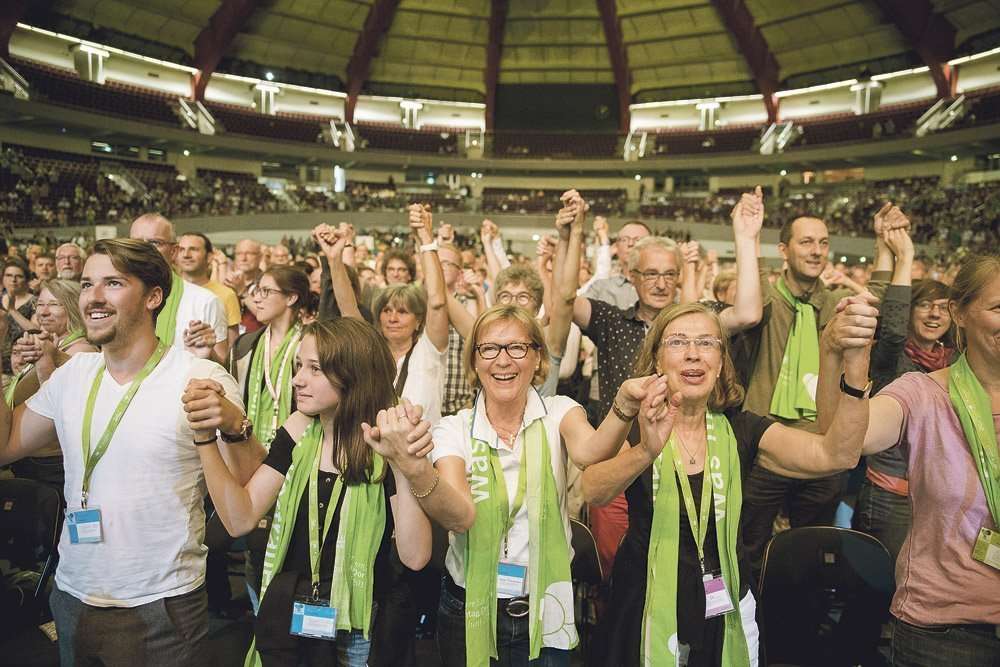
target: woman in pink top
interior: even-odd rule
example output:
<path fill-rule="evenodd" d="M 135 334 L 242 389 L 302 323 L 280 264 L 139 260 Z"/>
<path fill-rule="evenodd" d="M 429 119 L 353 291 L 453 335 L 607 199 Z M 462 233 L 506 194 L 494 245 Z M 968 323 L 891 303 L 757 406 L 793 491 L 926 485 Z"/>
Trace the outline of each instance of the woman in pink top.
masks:
<path fill-rule="evenodd" d="M 951 366 L 929 373 L 906 373 L 869 402 L 870 419 L 863 452 L 869 455 L 898 446 L 908 462 L 913 524 L 896 564 L 897 589 L 891 609 L 895 622 L 891 661 L 898 667 L 940 665 L 977 667 L 1000 666 L 1000 456 L 996 439 L 1000 420 L 1000 256 L 995 254 L 967 259 L 953 282 L 949 309 L 959 330 L 960 348 L 964 352 Z M 836 388 L 823 387 L 823 399 L 836 402 Z"/>

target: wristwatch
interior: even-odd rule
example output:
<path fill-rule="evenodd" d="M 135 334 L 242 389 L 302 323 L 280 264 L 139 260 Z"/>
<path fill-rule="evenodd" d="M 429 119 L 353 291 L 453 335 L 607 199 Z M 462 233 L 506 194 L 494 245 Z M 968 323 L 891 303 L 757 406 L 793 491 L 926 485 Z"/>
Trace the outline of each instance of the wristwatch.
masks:
<path fill-rule="evenodd" d="M 846 383 L 846 376 L 843 372 L 840 379 L 840 390 L 844 393 L 858 399 L 868 399 L 873 385 L 870 379 L 863 389 L 858 389 L 851 386 Z"/>
<path fill-rule="evenodd" d="M 246 441 L 253 435 L 253 423 L 245 416 L 241 424 L 241 428 L 237 433 L 229 434 L 220 430 L 219 434 L 223 441 L 232 444 Z"/>

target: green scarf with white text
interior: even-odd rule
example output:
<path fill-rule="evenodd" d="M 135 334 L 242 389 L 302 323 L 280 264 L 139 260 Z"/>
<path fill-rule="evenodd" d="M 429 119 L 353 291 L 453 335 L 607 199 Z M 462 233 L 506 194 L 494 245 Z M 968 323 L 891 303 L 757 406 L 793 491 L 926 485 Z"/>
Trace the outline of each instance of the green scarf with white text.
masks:
<path fill-rule="evenodd" d="M 1000 527 L 1000 453 L 992 413 L 991 399 L 974 373 L 968 363 L 967 357 L 964 352 L 949 369 L 948 389 L 952 405 L 957 414 L 977 468 L 989 509 L 995 524 Z"/>
<path fill-rule="evenodd" d="M 574 620 L 574 600 L 571 580 L 569 548 L 543 419 L 539 418 L 525 429 L 521 455 L 526 458 L 526 502 L 529 520 L 529 563 L 528 567 L 529 621 L 529 660 L 537 659 L 543 646 L 567 650 L 576 646 L 578 638 Z M 468 533 L 465 547 L 466 607 L 466 650 L 468 667 L 488 667 L 491 658 L 496 658 L 497 571 L 504 528 L 510 512 L 510 503 L 498 454 L 487 442 L 472 438 L 472 472 L 468 474 L 476 509 L 476 519 Z"/>
<path fill-rule="evenodd" d="M 782 419 L 816 421 L 815 389 L 819 371 L 819 338 L 815 310 L 811 304 L 794 297 L 788 288 L 782 275 L 776 282 L 775 289 L 795 311 L 794 320 L 789 334 L 770 406 L 770 413 Z"/>
<path fill-rule="evenodd" d="M 677 484 L 671 483 L 676 475 L 669 451 L 676 446 L 673 433 L 653 465 L 653 515 L 648 554 L 646 590 L 641 639 L 641 664 L 645 667 L 673 667 L 678 664 L 677 610 L 678 568 L 680 537 L 680 495 Z M 724 636 L 722 665 L 726 667 L 741 667 L 749 664 L 749 654 L 740 611 L 740 578 L 737 549 L 742 501 L 742 479 L 737 444 L 729 422 L 724 415 L 711 412 L 706 414 L 707 449 L 703 484 L 711 484 L 719 559 L 723 579 L 735 610 L 724 615 Z"/>
<path fill-rule="evenodd" d="M 157 337 L 169 347 L 173 345 L 176 332 L 178 308 L 184 292 L 184 281 L 177 272 L 172 272 L 172 282 L 170 292 L 161 311 L 157 314 L 155 329 Z"/>
<path fill-rule="evenodd" d="M 270 325 L 258 339 L 252 357 L 248 381 L 247 417 L 254 425 L 254 432 L 259 442 L 269 449 L 277 429 L 291 414 L 292 392 L 291 380 L 293 375 L 294 357 L 300 339 L 301 329 L 300 324 L 295 324 L 286 333 L 274 355 L 269 361 L 269 382 L 278 394 L 278 404 L 276 408 L 268 383 L 264 378 L 265 366 L 265 358 L 268 353 L 270 340 Z"/>
<path fill-rule="evenodd" d="M 337 630 L 361 629 L 367 639 L 370 632 L 375 559 L 385 530 L 386 512 L 383 483 L 379 481 L 346 486 L 336 538 L 330 605 L 337 610 L 336 622 Z M 262 602 L 272 579 L 281 571 L 289 548 L 301 499 L 311 480 L 315 480 L 323 438 L 323 429 L 319 419 L 314 418 L 292 451 L 292 462 L 286 474 L 278 496 L 265 554 L 260 597 Z M 326 511 L 334 513 L 342 487 L 342 477 L 338 477 Z M 380 480 L 386 463 L 374 452 L 371 479 Z M 245 660 L 245 667 L 260 667 L 261 662 L 253 641 Z"/>

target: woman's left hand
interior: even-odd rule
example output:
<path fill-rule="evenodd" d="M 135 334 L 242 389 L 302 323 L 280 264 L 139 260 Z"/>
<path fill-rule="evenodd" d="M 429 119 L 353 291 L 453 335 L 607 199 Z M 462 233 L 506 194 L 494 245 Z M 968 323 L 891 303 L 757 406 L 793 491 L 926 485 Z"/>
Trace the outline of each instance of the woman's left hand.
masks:
<path fill-rule="evenodd" d="M 873 340 L 878 321 L 877 299 L 867 293 L 841 299 L 837 307 L 837 313 L 827 324 L 823 330 L 821 344 L 827 350 L 843 354 L 848 351 L 867 348 Z"/>
<path fill-rule="evenodd" d="M 420 406 L 414 406 L 404 398 L 400 405 L 380 410 L 376 418 L 376 427 L 362 422 L 362 429 L 366 443 L 376 452 L 388 460 L 402 467 L 425 457 L 433 450 L 433 443 L 431 437 L 431 425 L 428 421 L 420 419 L 422 411 Z"/>
<path fill-rule="evenodd" d="M 635 414 L 639 411 L 641 403 L 646 397 L 651 386 L 661 380 L 665 383 L 665 379 L 655 375 L 649 375 L 626 380 L 620 387 L 615 400 L 619 407 L 629 415 Z"/>

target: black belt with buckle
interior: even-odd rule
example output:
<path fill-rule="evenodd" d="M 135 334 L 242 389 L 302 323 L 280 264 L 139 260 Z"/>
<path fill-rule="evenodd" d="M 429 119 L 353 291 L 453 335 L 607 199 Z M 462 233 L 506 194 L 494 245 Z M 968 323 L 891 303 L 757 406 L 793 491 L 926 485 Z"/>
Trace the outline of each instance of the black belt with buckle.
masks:
<path fill-rule="evenodd" d="M 530 610 L 529 600 L 528 596 L 510 598 L 498 598 L 497 602 L 499 611 L 503 611 L 507 615 L 512 618 L 522 618 L 528 615 Z M 457 585 L 449 574 L 445 573 L 444 578 L 445 586 L 449 593 L 458 599 L 464 601 L 466 597 L 466 592 L 465 588 Z"/>

